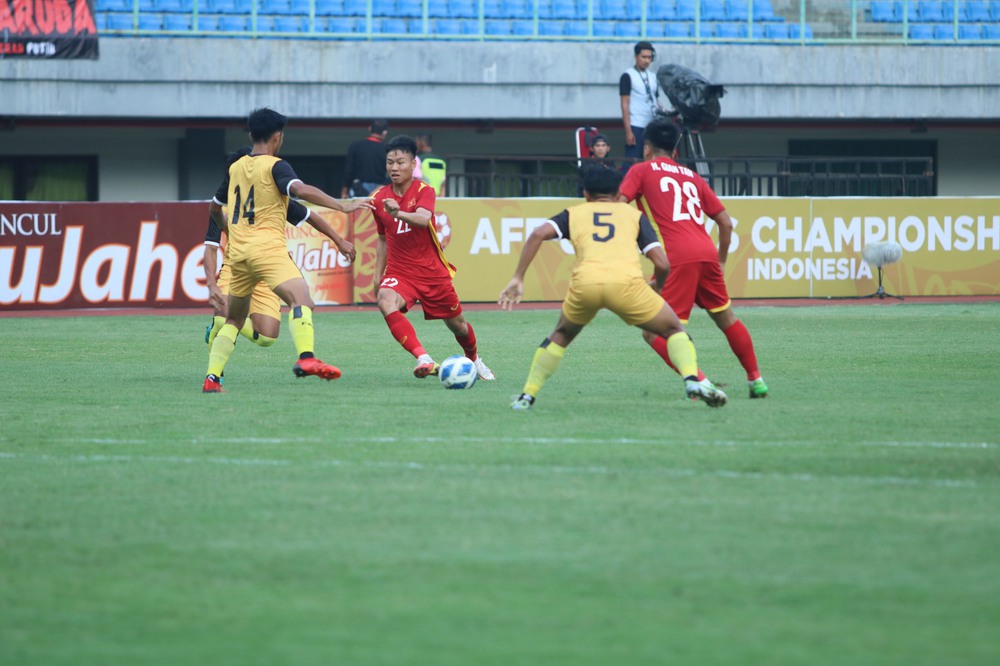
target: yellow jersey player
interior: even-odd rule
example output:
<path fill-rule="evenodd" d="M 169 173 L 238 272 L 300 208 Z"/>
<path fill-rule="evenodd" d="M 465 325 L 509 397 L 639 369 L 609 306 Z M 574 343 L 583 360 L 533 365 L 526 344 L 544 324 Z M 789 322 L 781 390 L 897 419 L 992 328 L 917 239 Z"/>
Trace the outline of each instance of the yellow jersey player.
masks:
<path fill-rule="evenodd" d="M 536 351 L 522 393 L 510 406 L 515 410 L 529 410 L 546 380 L 556 371 L 568 346 L 601 309 L 607 308 L 629 324 L 665 337 L 672 360 L 684 378 L 688 398 L 704 400 L 711 408 L 726 405 L 727 396 L 708 381 L 699 381 L 695 348 L 674 311 L 658 294 L 669 271 L 667 257 L 649 220 L 633 207 L 614 201 L 621 178 L 617 171 L 601 166 L 584 168 L 583 176 L 585 203 L 563 211 L 535 229 L 526 241 L 513 277 L 500 295 L 498 302 L 504 310 L 509 310 L 522 299 L 525 273 L 544 240 L 569 239 L 575 250 L 576 258 L 567 295 L 556 327 Z M 654 291 L 643 276 L 638 249 L 654 263 Z"/>
<path fill-rule="evenodd" d="M 231 271 L 226 322 L 219 331 L 212 345 L 207 375 L 203 387 L 203 392 L 222 393 L 220 378 L 235 345 L 235 341 L 248 316 L 252 291 L 263 280 L 289 307 L 289 325 L 298 356 L 292 372 L 300 378 L 311 375 L 330 380 L 338 378 L 342 371 L 314 357 L 313 304 L 305 279 L 287 252 L 285 233 L 286 216 L 290 197 L 299 198 L 319 206 L 347 212 L 371 205 L 365 200 L 340 202 L 317 188 L 303 183 L 288 163 L 277 157 L 282 145 L 287 118 L 273 109 L 261 108 L 249 113 L 247 124 L 253 145 L 252 152 L 233 163 L 209 210 L 218 225 L 226 225 L 228 236 L 228 259 Z M 221 205 L 226 205 L 230 212 L 228 221 L 222 216 Z"/>

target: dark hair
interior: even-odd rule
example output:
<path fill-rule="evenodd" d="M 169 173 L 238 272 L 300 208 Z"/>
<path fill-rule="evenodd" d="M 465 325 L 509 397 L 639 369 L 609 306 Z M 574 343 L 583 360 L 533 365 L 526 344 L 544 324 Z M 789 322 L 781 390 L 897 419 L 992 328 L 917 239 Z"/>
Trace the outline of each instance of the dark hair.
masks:
<path fill-rule="evenodd" d="M 653 52 L 654 59 L 656 53 L 654 48 L 652 44 L 648 41 L 640 41 L 634 45 L 634 55 L 639 55 L 641 51 L 645 50 L 649 50 Z"/>
<path fill-rule="evenodd" d="M 621 174 L 616 170 L 603 165 L 585 165 L 581 170 L 584 191 L 592 195 L 613 195 L 617 193 L 622 179 Z"/>
<path fill-rule="evenodd" d="M 644 131 L 644 143 L 648 144 L 656 151 L 664 152 L 669 155 L 673 153 L 679 142 L 680 138 L 680 129 L 674 122 L 668 119 L 660 118 L 656 118 L 648 124 Z"/>
<path fill-rule="evenodd" d="M 587 144 L 592 148 L 597 142 L 603 142 L 611 146 L 607 138 L 604 134 L 599 133 L 592 136 Z"/>
<path fill-rule="evenodd" d="M 428 133 L 421 133 L 414 136 L 415 140 L 420 141 L 424 143 L 429 146 L 433 145 L 432 144 L 432 135 Z"/>
<path fill-rule="evenodd" d="M 389 124 L 387 120 L 383 119 L 376 119 L 372 121 L 370 126 L 370 130 L 372 134 L 383 134 L 389 130 Z"/>
<path fill-rule="evenodd" d="M 235 150 L 227 155 L 225 162 L 227 172 L 230 167 L 243 156 L 251 155 L 252 151 L 252 147 L 248 146 L 244 146 Z"/>
<path fill-rule="evenodd" d="M 247 121 L 247 127 L 252 139 L 256 143 L 263 142 L 269 140 L 275 133 L 283 131 L 287 123 L 287 117 L 269 108 L 265 107 L 253 110 L 249 115 Z"/>
<path fill-rule="evenodd" d="M 385 148 L 386 154 L 395 151 L 401 151 L 409 154 L 415 158 L 417 154 L 417 146 L 415 141 L 411 137 L 404 135 L 397 135 L 387 142 Z"/>

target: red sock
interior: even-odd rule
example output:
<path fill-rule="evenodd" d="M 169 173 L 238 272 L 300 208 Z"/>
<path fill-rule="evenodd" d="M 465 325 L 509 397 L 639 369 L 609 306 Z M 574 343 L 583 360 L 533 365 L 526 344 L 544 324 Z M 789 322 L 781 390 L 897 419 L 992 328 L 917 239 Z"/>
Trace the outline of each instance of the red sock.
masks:
<path fill-rule="evenodd" d="M 667 340 L 662 336 L 657 336 L 650 344 L 654 351 L 663 359 L 666 364 L 678 374 L 680 374 L 675 366 L 671 361 L 667 349 Z M 699 381 L 706 379 L 706 377 L 699 367 L 698 374 Z"/>
<path fill-rule="evenodd" d="M 455 338 L 462 348 L 468 358 L 474 361 L 477 357 L 477 341 L 472 325 L 467 323 L 468 334 L 464 337 L 455 334 Z"/>
<path fill-rule="evenodd" d="M 421 355 L 427 353 L 421 345 L 417 337 L 414 328 L 401 311 L 396 311 L 384 317 L 391 333 L 403 348 L 417 358 Z"/>
<path fill-rule="evenodd" d="M 737 357 L 746 372 L 748 381 L 753 381 L 761 377 L 751 336 L 742 321 L 737 321 L 723 331 L 732 350 Z"/>

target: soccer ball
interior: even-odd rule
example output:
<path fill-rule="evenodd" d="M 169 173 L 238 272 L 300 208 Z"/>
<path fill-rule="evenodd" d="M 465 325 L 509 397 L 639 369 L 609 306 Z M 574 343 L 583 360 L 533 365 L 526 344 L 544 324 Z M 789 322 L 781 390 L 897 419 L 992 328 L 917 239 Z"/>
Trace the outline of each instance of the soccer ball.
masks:
<path fill-rule="evenodd" d="M 471 388 L 476 382 L 478 375 L 474 362 L 464 356 L 456 355 L 445 359 L 441 364 L 439 370 L 440 381 L 446 389 L 464 389 Z"/>

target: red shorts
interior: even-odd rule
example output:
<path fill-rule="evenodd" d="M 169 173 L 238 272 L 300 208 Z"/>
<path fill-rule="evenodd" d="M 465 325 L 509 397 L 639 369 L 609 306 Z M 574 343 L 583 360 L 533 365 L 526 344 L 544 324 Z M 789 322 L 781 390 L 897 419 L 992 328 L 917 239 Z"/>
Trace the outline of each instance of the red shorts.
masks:
<path fill-rule="evenodd" d="M 416 280 L 412 278 L 394 276 L 387 273 L 380 284 L 380 289 L 384 288 L 393 290 L 405 300 L 405 304 L 402 310 L 405 314 L 417 301 L 421 302 L 425 319 L 449 319 L 462 315 L 462 307 L 454 288 L 451 280 Z"/>
<path fill-rule="evenodd" d="M 720 265 L 716 262 L 694 262 L 671 267 L 669 274 L 661 293 L 663 297 L 675 312 L 682 323 L 687 323 L 694 304 L 710 312 L 724 311 L 731 304 Z"/>

